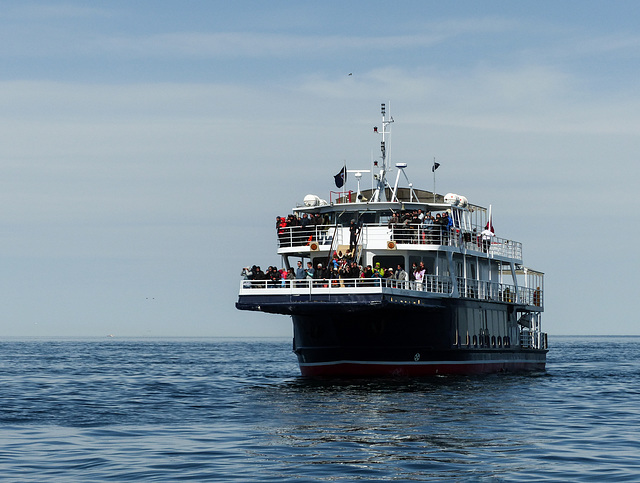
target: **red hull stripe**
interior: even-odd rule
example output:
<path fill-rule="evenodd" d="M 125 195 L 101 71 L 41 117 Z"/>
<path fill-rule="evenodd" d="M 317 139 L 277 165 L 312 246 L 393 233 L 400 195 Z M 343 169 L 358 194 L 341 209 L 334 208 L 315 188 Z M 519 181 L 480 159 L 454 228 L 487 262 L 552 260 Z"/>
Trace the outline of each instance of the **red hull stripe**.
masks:
<path fill-rule="evenodd" d="M 492 373 L 504 371 L 516 372 L 521 371 L 545 371 L 545 361 L 522 360 L 467 361 L 442 361 L 406 362 L 402 363 L 385 361 L 375 362 L 351 361 L 340 361 L 321 363 L 301 363 L 300 368 L 302 376 L 382 376 L 386 375 L 397 376 L 412 376 L 444 374 L 473 374 Z"/>
<path fill-rule="evenodd" d="M 300 367 L 306 367 L 349 364 L 350 365 L 383 365 L 406 366 L 442 365 L 462 365 L 485 364 L 505 364 L 540 363 L 539 361 L 528 359 L 505 359 L 503 360 L 495 359 L 489 360 L 477 360 L 455 361 L 418 361 L 414 362 L 410 361 L 403 362 L 389 361 L 356 361 L 350 360 L 332 361 L 312 363 L 300 363 Z"/>

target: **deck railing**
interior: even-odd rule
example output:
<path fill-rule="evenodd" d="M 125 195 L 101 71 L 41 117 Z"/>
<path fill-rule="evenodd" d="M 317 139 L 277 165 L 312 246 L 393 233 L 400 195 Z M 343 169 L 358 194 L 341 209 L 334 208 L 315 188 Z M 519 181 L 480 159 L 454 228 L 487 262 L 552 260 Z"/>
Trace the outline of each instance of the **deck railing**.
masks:
<path fill-rule="evenodd" d="M 524 304 L 525 305 L 543 307 L 543 292 L 539 289 L 534 289 L 520 286 L 516 288 L 514 285 L 500 283 L 489 281 L 482 281 L 457 277 L 456 279 L 459 297 L 483 300 L 489 300 Z"/>
<path fill-rule="evenodd" d="M 364 245 L 376 241 L 381 242 L 394 241 L 399 245 L 430 245 L 451 246 L 518 259 L 522 259 L 522 243 L 495 236 L 485 240 L 477 231 L 470 231 L 457 228 L 450 229 L 439 225 L 392 225 L 390 229 L 386 224 L 363 224 L 361 240 Z M 278 228 L 278 247 L 282 248 L 311 246 L 314 242 L 318 244 L 318 248 L 326 248 L 326 245 L 331 245 L 334 237 L 338 237 L 333 246 L 349 243 L 349 234 L 348 227 L 329 225 L 310 225 L 306 227 L 295 226 Z"/>
<path fill-rule="evenodd" d="M 292 294 L 333 293 L 337 294 L 360 293 L 380 293 L 385 289 L 391 289 L 433 294 L 449 295 L 453 293 L 453 287 L 449 276 L 426 275 L 423 282 L 399 280 L 384 278 L 316 279 L 283 279 L 275 281 L 269 280 L 242 280 L 240 286 L 240 295 L 251 295 L 259 292 L 276 295 L 285 294 Z M 505 284 L 461 278 L 456 278 L 458 294 L 461 298 L 507 302 L 542 307 L 542 291 Z"/>

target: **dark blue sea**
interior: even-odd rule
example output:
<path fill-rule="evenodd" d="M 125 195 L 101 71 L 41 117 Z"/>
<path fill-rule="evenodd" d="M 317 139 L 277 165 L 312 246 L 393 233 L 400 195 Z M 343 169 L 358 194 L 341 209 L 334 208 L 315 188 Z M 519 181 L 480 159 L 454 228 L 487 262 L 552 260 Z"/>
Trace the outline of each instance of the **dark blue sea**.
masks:
<path fill-rule="evenodd" d="M 640 481 L 640 337 L 551 337 L 547 373 L 469 377 L 439 377 L 420 379 L 382 379 L 309 381 L 300 377 L 289 339 L 93 339 L 89 340 L 13 339 L 0 341 L 0 480 L 5 481 L 253 481 L 258 482 L 341 481 Z"/>

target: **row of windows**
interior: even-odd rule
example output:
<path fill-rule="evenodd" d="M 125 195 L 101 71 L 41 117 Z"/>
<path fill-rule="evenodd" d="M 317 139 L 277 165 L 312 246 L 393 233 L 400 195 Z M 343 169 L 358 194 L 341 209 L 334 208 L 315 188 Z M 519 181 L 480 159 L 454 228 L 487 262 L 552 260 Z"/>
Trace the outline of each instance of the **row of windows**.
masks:
<path fill-rule="evenodd" d="M 511 345 L 509 336 L 492 336 L 480 334 L 471 336 L 467 333 L 464 341 L 460 335 L 454 345 L 454 346 L 472 348 L 509 348 Z"/>
<path fill-rule="evenodd" d="M 467 333 L 474 334 L 482 334 L 507 335 L 507 314 L 505 310 L 489 309 L 479 310 L 475 308 L 461 308 L 457 310 L 458 333 L 463 334 Z"/>

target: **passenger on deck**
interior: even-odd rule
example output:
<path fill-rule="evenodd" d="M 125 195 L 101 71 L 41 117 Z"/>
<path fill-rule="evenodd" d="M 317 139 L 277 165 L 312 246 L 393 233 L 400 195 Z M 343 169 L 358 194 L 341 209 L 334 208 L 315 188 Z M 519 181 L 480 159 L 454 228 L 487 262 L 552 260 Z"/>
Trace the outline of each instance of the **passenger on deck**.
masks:
<path fill-rule="evenodd" d="M 419 291 L 423 291 L 423 282 L 425 275 L 425 271 L 424 266 L 422 262 L 420 262 L 420 267 L 414 272 L 415 284 L 415 289 Z"/>
<path fill-rule="evenodd" d="M 296 278 L 293 267 L 290 267 L 287 271 L 285 276 L 286 280 L 292 281 L 293 280 Z"/>
<path fill-rule="evenodd" d="M 418 269 L 417 265 L 416 263 L 412 263 L 411 271 L 409 273 L 410 281 L 415 281 L 415 273 Z"/>
<path fill-rule="evenodd" d="M 242 276 L 244 280 L 252 280 L 253 276 L 253 274 L 252 270 L 248 267 L 244 267 L 242 270 L 241 275 Z"/>
<path fill-rule="evenodd" d="M 482 251 L 486 253 L 488 253 L 490 248 L 492 239 L 495 235 L 493 231 L 489 228 L 489 224 L 487 222 L 487 225 L 485 229 L 481 232 L 482 244 Z"/>
<path fill-rule="evenodd" d="M 422 238 L 421 242 L 423 243 L 430 244 L 434 243 L 433 240 L 433 219 L 430 212 L 427 212 L 424 216 L 422 223 Z"/>
<path fill-rule="evenodd" d="M 397 213 L 396 214 L 395 211 L 389 219 L 388 224 L 388 228 L 390 229 L 394 229 L 397 224 L 399 223 L 399 219 Z"/>
<path fill-rule="evenodd" d="M 334 250 L 333 258 L 329 265 L 330 267 L 331 268 L 337 270 L 339 269 L 341 264 L 339 258 L 338 259 L 338 255 Z"/>
<path fill-rule="evenodd" d="M 305 277 L 305 271 L 303 267 L 302 261 L 298 261 L 297 264 L 297 266 L 295 274 L 295 278 L 298 279 L 304 279 Z"/>
<path fill-rule="evenodd" d="M 289 238 L 287 236 L 287 222 L 285 218 L 278 216 L 276 219 L 276 226 L 277 234 L 280 246 L 290 246 Z"/>
<path fill-rule="evenodd" d="M 383 277 L 385 273 L 385 269 L 382 267 L 381 266 L 380 262 L 376 262 L 375 266 L 374 275 L 375 277 L 377 271 L 377 276 Z"/>
<path fill-rule="evenodd" d="M 428 290 L 428 276 L 427 278 L 428 273 L 424 264 L 425 263 L 421 261 L 419 264 L 419 270 L 423 272 L 423 280 L 424 290 Z"/>
<path fill-rule="evenodd" d="M 396 270 L 394 274 L 394 279 L 398 280 L 399 281 L 406 281 L 408 278 L 406 271 L 404 269 L 401 264 L 398 264 Z"/>
<path fill-rule="evenodd" d="M 452 231 L 453 227 L 453 218 L 449 215 L 448 211 L 443 214 L 443 224 L 444 228 L 443 230 L 445 237 L 446 241 L 447 240 L 446 244 L 448 244 L 448 241 L 451 236 Z"/>
<path fill-rule="evenodd" d="M 349 263 L 345 263 L 339 268 L 338 273 L 338 278 L 341 279 L 340 286 L 344 287 L 345 285 L 346 284 L 342 281 L 345 279 L 349 279 L 353 278 L 350 272 L 350 268 L 351 268 Z"/>
<path fill-rule="evenodd" d="M 351 274 L 351 278 L 360 278 L 361 274 L 362 274 L 363 270 L 362 266 L 360 266 L 354 261 L 355 262 L 351 262 L 351 268 L 350 270 Z"/>
<path fill-rule="evenodd" d="M 349 226 L 350 234 L 350 249 L 352 252 L 356 249 L 358 240 L 358 236 L 360 232 L 360 228 L 353 219 L 350 223 L 350 228 Z"/>
<path fill-rule="evenodd" d="M 272 287 L 277 287 L 279 284 L 281 277 L 281 276 L 277 268 L 271 265 L 268 269 L 266 274 L 270 283 L 269 285 Z"/>
<path fill-rule="evenodd" d="M 265 273 L 261 270 L 260 266 L 254 266 L 254 268 L 252 268 L 253 276 L 253 280 L 265 280 L 267 277 Z"/>
<path fill-rule="evenodd" d="M 314 277 L 315 272 L 313 268 L 313 266 L 311 262 L 307 262 L 307 267 L 305 271 L 305 278 L 309 279 L 313 279 Z"/>

